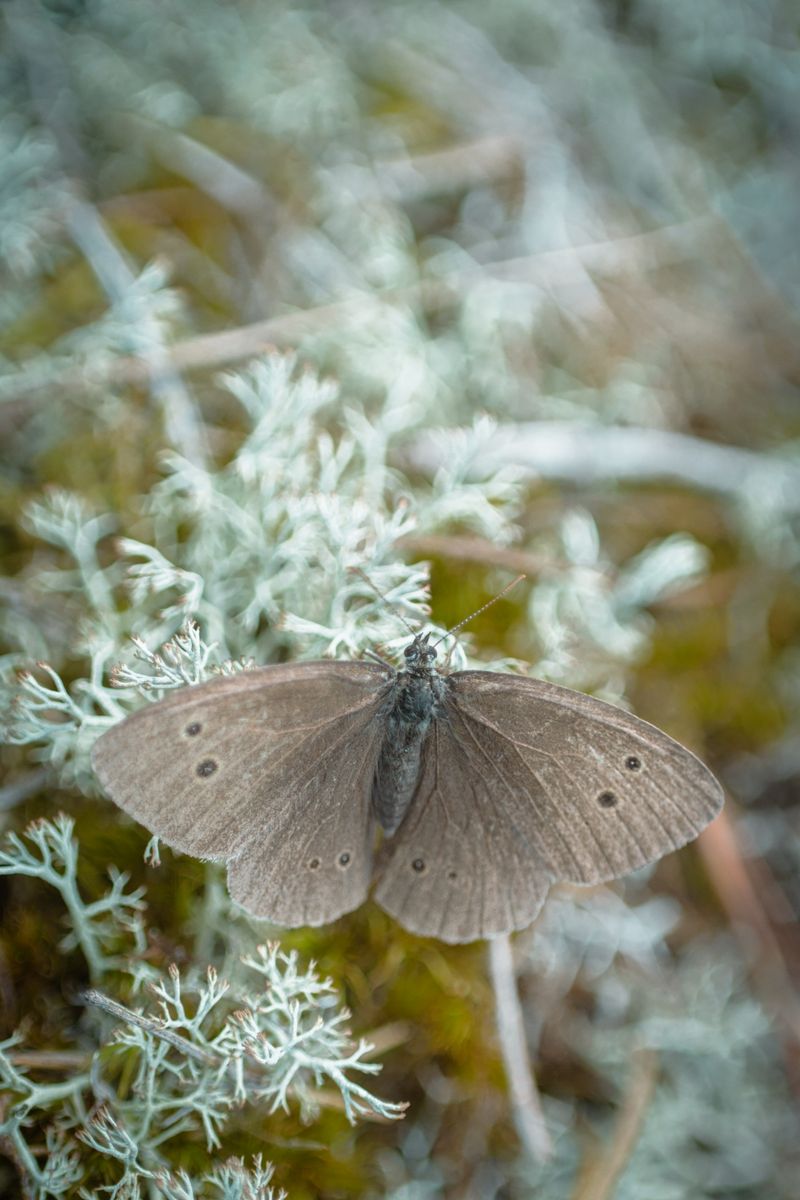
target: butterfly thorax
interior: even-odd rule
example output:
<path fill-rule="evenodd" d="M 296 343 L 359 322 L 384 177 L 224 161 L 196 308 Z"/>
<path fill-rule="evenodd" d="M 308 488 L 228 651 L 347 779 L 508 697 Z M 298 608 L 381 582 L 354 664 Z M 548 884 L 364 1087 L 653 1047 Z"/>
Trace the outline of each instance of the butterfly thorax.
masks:
<path fill-rule="evenodd" d="M 405 653 L 407 668 L 397 673 L 391 695 L 386 720 L 386 731 L 376 770 L 372 795 L 372 804 L 375 815 L 385 833 L 391 835 L 398 829 L 409 807 L 418 783 L 423 745 L 431 724 L 444 700 L 447 688 L 446 678 L 440 675 L 433 665 L 436 656 L 433 648 L 427 646 L 427 640 L 417 637 Z"/>

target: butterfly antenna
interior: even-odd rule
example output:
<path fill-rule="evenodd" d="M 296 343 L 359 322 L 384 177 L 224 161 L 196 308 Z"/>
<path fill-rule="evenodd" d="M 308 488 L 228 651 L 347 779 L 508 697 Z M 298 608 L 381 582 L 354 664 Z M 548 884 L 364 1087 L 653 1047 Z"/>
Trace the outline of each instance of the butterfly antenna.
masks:
<path fill-rule="evenodd" d="M 393 613 L 405 626 L 412 636 L 416 636 L 416 632 L 383 592 L 379 589 L 364 571 L 357 567 L 352 567 L 347 569 L 352 573 L 357 574 L 386 604 L 391 609 Z"/>
<path fill-rule="evenodd" d="M 453 635 L 480 614 L 490 607 L 505 595 L 520 582 L 527 577 L 522 573 L 507 585 L 489 601 L 465 618 L 455 626 L 448 630 L 434 645 L 435 648 L 446 637 Z"/>

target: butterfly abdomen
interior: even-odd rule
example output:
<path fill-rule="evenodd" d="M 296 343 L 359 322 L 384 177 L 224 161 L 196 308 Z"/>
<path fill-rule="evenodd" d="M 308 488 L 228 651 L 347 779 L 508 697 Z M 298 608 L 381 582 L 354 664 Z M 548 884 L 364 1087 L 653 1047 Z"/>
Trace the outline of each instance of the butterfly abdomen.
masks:
<path fill-rule="evenodd" d="M 408 671 L 398 673 L 392 704 L 386 720 L 386 733 L 376 769 L 372 795 L 372 807 L 378 821 L 386 834 L 391 835 L 398 829 L 409 807 L 418 783 L 422 750 L 430 725 L 444 696 L 446 681 L 434 671 Z"/>

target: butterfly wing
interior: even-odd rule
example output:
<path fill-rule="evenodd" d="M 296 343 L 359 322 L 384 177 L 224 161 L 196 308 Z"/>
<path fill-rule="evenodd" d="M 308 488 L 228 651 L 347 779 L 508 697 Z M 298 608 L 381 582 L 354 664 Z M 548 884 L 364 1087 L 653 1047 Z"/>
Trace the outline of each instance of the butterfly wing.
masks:
<path fill-rule="evenodd" d="M 522 927 L 533 919 L 551 882 L 597 883 L 631 871 L 690 841 L 719 811 L 723 798 L 718 782 L 693 754 L 656 728 L 614 706 L 545 682 L 472 670 L 448 676 L 448 701 L 426 744 L 420 786 L 403 824 L 384 850 L 385 861 L 374 897 L 407 928 L 451 941 L 462 941 Z"/>
<path fill-rule="evenodd" d="M 96 743 L 92 759 L 101 783 L 118 805 L 172 847 L 205 859 L 228 859 L 231 894 L 255 914 L 286 925 L 322 924 L 360 905 L 366 894 L 372 870 L 373 823 L 370 806 L 372 782 L 383 732 L 382 708 L 393 684 L 391 671 L 373 663 L 314 662 L 260 668 L 181 690 L 137 712 L 105 733 Z"/>
<path fill-rule="evenodd" d="M 398 831 L 382 844 L 373 898 L 409 931 L 449 942 L 464 942 L 529 925 L 543 903 L 551 878 L 546 866 L 517 834 L 513 812 L 495 789 L 492 774 L 482 769 L 471 750 L 467 754 L 452 721 L 436 720 L 423 748 L 420 782 L 406 816 Z"/>

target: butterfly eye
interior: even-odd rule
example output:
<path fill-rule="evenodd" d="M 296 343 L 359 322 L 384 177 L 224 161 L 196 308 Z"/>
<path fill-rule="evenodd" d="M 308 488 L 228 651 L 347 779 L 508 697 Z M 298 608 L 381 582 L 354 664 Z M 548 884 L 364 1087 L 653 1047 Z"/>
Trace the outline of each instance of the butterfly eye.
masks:
<path fill-rule="evenodd" d="M 409 659 L 415 655 L 416 651 L 416 647 L 412 644 L 405 648 L 404 653 L 406 659 Z"/>

